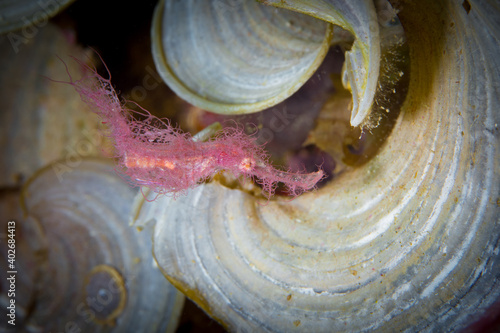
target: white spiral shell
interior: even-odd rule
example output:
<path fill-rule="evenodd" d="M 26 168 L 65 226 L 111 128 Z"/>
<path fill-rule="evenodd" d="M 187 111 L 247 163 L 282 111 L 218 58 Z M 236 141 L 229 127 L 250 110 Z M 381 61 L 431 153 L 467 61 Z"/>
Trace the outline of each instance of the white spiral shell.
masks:
<path fill-rule="evenodd" d="M 274 200 L 267 205 L 248 194 L 213 183 L 202 186 L 177 199 L 161 198 L 144 204 L 138 212 L 137 223 L 156 220 L 154 243 L 155 257 L 169 279 L 228 329 L 235 331 L 305 331 L 310 332 L 353 331 L 457 331 L 480 319 L 500 296 L 500 206 L 499 111 L 500 81 L 499 7 L 496 1 L 470 1 L 469 11 L 456 1 L 429 1 L 398 1 L 399 17 L 405 30 L 410 50 L 411 69 L 408 95 L 392 132 L 373 159 L 333 180 L 315 193 L 308 193 L 292 201 Z"/>

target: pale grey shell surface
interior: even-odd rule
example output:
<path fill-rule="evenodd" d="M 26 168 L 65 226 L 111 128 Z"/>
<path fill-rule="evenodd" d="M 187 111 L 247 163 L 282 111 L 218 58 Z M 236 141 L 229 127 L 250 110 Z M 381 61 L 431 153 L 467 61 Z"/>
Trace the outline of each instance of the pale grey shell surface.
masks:
<path fill-rule="evenodd" d="M 375 157 L 362 166 L 351 169 L 316 192 L 305 194 L 292 201 L 274 200 L 267 204 L 242 191 L 226 188 L 215 183 L 204 185 L 175 200 L 163 197 L 138 207 L 137 224 L 155 220 L 154 253 L 167 278 L 231 331 L 314 332 L 422 331 L 428 332 L 461 330 L 482 319 L 500 296 L 500 132 L 500 80 L 499 5 L 497 1 L 468 1 L 469 10 L 459 1 L 428 1 L 397 1 L 398 14 L 407 36 L 411 65 L 408 95 L 392 132 Z"/>
<path fill-rule="evenodd" d="M 86 332 L 174 332 L 184 301 L 184 296 L 165 280 L 151 255 L 151 229 L 140 231 L 129 225 L 129 215 L 137 190 L 130 187 L 122 178 L 117 175 L 111 162 L 97 159 L 84 159 L 68 169 L 63 160 L 43 169 L 25 185 L 23 192 L 23 206 L 27 217 L 17 221 L 17 248 L 27 243 L 32 247 L 32 253 L 21 252 L 18 256 L 21 261 L 32 256 L 37 259 L 27 267 L 19 267 L 18 278 L 26 272 L 36 271 L 36 279 L 27 285 L 33 286 L 32 301 L 27 308 L 21 309 L 21 304 L 30 297 L 19 299 L 20 313 L 17 327 L 28 331 L 39 332 L 58 331 L 69 328 Z M 30 233 L 30 238 L 23 230 L 38 230 Z"/>
<path fill-rule="evenodd" d="M 321 63 L 328 49 L 332 30 L 331 26 L 319 20 L 289 11 L 280 12 L 275 8 L 263 5 L 255 1 L 201 1 L 197 0 L 179 1 L 166 0 L 159 3 L 152 26 L 152 39 L 153 55 L 158 71 L 167 84 L 181 97 L 191 103 L 204 109 L 224 113 L 240 113 L 255 112 L 276 104 L 292 94 L 310 77 Z"/>
<path fill-rule="evenodd" d="M 390 24 L 379 24 L 388 17 L 377 18 L 377 4 L 385 1 L 360 0 L 264 1 L 262 5 L 256 1 L 200 0 L 179 1 L 163 0 L 157 6 L 152 26 L 152 50 L 157 69 L 164 80 L 179 96 L 200 108 L 223 114 L 233 114 L 257 112 L 275 105 L 296 92 L 313 74 L 323 60 L 330 42 L 345 38 L 350 44 L 346 53 L 344 84 L 353 93 L 351 124 L 356 127 L 367 122 L 380 81 L 379 75 L 384 69 L 381 63 L 383 52 L 398 43 L 404 43 L 399 23 L 396 19 Z M 333 23 L 337 26 L 332 40 Z M 270 6 L 282 7 L 287 10 L 274 8 Z"/>
<path fill-rule="evenodd" d="M 14 31 L 19 29 L 29 27 L 22 31 L 22 35 L 20 38 L 33 38 L 32 34 L 39 28 L 45 26 L 50 18 L 55 15 L 64 8 L 73 2 L 75 0 L 0 0 L 0 34 Z M 18 36 L 15 36 L 11 38 L 18 38 Z"/>
<path fill-rule="evenodd" d="M 38 29 L 36 34 L 26 43 L 13 44 L 6 35 L 0 37 L 0 123 L 0 187 L 14 187 L 25 181 L 38 169 L 56 160 L 65 159 L 73 162 L 81 157 L 100 155 L 108 140 L 99 135 L 100 122 L 97 116 L 89 111 L 71 85 L 53 82 L 49 79 L 67 81 L 69 78 L 64 65 L 56 56 L 60 56 L 66 63 L 70 72 L 76 77 L 82 75 L 82 70 L 75 61 L 68 56 L 72 55 L 87 62 L 91 53 L 67 39 L 69 32 L 65 33 L 51 23 Z"/>

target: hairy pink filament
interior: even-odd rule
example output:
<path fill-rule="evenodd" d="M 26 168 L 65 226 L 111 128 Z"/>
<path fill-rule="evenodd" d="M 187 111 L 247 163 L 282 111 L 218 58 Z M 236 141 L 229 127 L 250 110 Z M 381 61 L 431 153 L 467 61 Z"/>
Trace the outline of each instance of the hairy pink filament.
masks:
<path fill-rule="evenodd" d="M 72 85 L 92 111 L 99 115 L 108 126 L 115 145 L 118 161 L 125 174 L 130 177 L 132 185 L 147 186 L 159 194 L 178 194 L 198 185 L 220 171 L 225 170 L 232 172 L 235 177 L 243 176 L 253 179 L 263 187 L 263 192 L 269 197 L 273 195 L 278 183 L 282 182 L 293 196 L 313 188 L 324 175 L 322 170 L 307 174 L 294 173 L 279 170 L 270 165 L 269 159 L 262 146 L 256 145 L 254 137 L 245 134 L 238 128 L 224 128 L 213 138 L 205 142 L 194 141 L 189 133 L 185 133 L 171 125 L 167 119 L 159 119 L 142 108 L 140 112 L 127 109 L 119 99 L 110 81 L 97 74 L 96 70 L 76 59 L 75 60 L 87 70 L 87 74 L 80 80 L 74 80 L 68 72 L 70 82 L 64 82 Z M 132 114 L 139 114 L 144 120 L 135 119 Z"/>

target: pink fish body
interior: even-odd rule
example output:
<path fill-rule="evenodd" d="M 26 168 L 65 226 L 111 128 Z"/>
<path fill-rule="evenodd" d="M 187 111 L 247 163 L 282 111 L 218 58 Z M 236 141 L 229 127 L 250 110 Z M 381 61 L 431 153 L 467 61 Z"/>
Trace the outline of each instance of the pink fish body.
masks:
<path fill-rule="evenodd" d="M 229 171 L 236 177 L 242 176 L 253 179 L 263 187 L 264 194 L 268 197 L 273 195 L 278 183 L 282 182 L 293 196 L 316 187 L 316 183 L 324 177 L 323 171 L 305 174 L 282 171 L 275 168 L 269 164 L 268 157 L 263 148 L 255 143 L 255 138 L 245 134 L 239 128 L 225 128 L 214 137 L 205 142 L 193 140 L 190 134 L 172 126 L 168 120 L 158 118 L 141 108 L 141 112 L 126 109 L 119 99 L 109 79 L 102 78 L 94 69 L 75 59 L 88 70 L 88 74 L 81 79 L 74 81 L 68 72 L 70 81 L 65 83 L 71 84 L 90 107 L 110 128 L 110 133 L 115 145 L 118 161 L 123 173 L 129 176 L 133 185 L 150 187 L 154 191 L 160 194 L 179 194 L 209 179 L 215 174 L 223 170 Z M 132 114 L 139 114 L 144 120 L 136 120 Z"/>

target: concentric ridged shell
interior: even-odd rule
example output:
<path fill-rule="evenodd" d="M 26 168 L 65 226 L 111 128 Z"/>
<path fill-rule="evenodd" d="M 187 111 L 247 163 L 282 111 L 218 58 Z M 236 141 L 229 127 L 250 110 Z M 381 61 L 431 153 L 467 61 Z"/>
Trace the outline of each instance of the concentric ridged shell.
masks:
<path fill-rule="evenodd" d="M 152 50 L 157 68 L 163 79 L 179 96 L 200 108 L 219 113 L 232 114 L 255 112 L 273 106 L 288 97 L 300 88 L 319 66 L 325 55 L 332 37 L 332 24 L 337 25 L 335 41 L 345 36 L 351 45 L 346 53 L 344 84 L 353 94 L 351 123 L 353 127 L 367 123 L 380 82 L 379 73 L 383 71 L 381 60 L 383 48 L 404 42 L 397 19 L 390 24 L 380 24 L 385 18 L 378 18 L 373 0 L 353 0 L 348 2 L 340 0 L 289 1 L 262 1 L 268 5 L 282 7 L 290 10 L 275 9 L 253 1 L 231 1 L 225 0 L 203 1 L 179 1 L 163 0 L 157 7 L 152 27 Z"/>
<path fill-rule="evenodd" d="M 33 254 L 37 259 L 29 269 L 37 268 L 36 280 L 32 282 L 35 290 L 33 303 L 18 316 L 18 327 L 31 331 L 61 331 L 72 327 L 83 332 L 174 332 L 184 300 L 183 295 L 167 282 L 156 265 L 151 255 L 151 229 L 138 231 L 129 225 L 129 215 L 136 191 L 117 175 L 111 163 L 95 159 L 85 159 L 77 166 L 61 174 L 57 163 L 42 170 L 27 183 L 23 191 L 23 205 L 27 218 L 17 222 L 17 245 L 19 249 L 24 244 L 38 244 L 38 249 Z M 22 230 L 38 230 L 28 234 Z M 20 266 L 18 278 L 24 273 Z M 27 259 L 27 253 L 19 253 Z"/>
<path fill-rule="evenodd" d="M 84 156 L 96 156 L 101 154 L 106 142 L 98 132 L 100 122 L 96 116 L 90 112 L 70 85 L 53 82 L 49 80 L 67 80 L 68 76 L 63 63 L 56 58 L 58 54 L 68 64 L 69 72 L 77 77 L 82 74 L 82 70 L 68 55 L 72 55 L 85 61 L 89 59 L 89 53 L 69 40 L 71 36 L 71 31 L 64 32 L 51 24 L 39 29 L 37 34 L 26 44 L 12 45 L 6 36 L 0 36 L 0 111 L 0 182 L 0 186 L 14 187 L 31 176 L 36 170 L 56 160 L 66 159 L 66 164 L 72 165 Z"/>
<path fill-rule="evenodd" d="M 373 159 L 335 179 L 315 193 L 306 194 L 290 202 L 276 199 L 267 205 L 248 194 L 212 183 L 205 185 L 176 200 L 161 198 L 143 205 L 138 215 L 138 223 L 156 220 L 154 243 L 155 257 L 169 279 L 215 318 L 232 331 L 300 331 L 317 332 L 346 331 L 457 331 L 480 319 L 500 296 L 500 203 L 499 114 L 500 100 L 500 23 L 497 19 L 500 9 L 496 1 L 470 1 L 470 12 L 459 1 L 398 1 L 399 17 L 405 29 L 410 50 L 411 69 L 408 95 L 392 133 Z"/>

